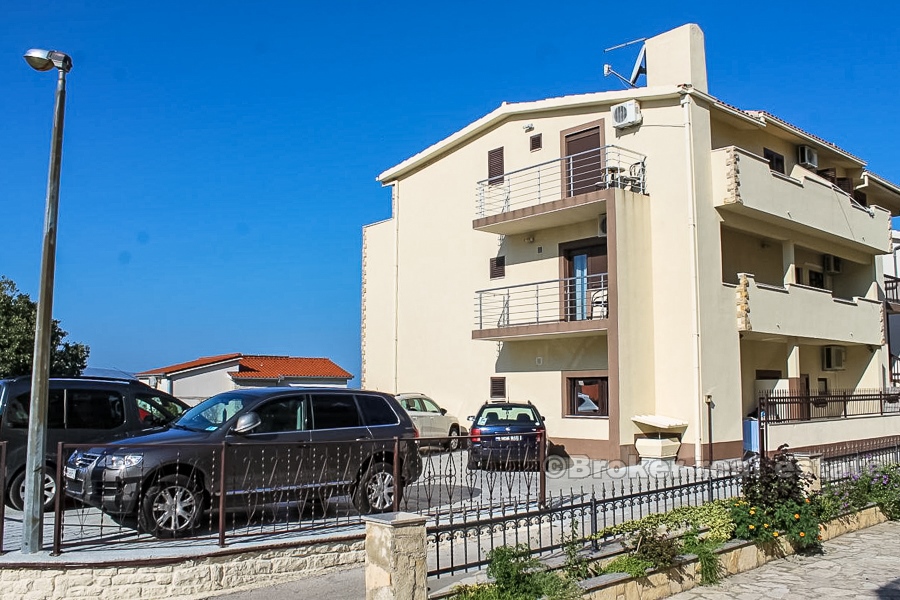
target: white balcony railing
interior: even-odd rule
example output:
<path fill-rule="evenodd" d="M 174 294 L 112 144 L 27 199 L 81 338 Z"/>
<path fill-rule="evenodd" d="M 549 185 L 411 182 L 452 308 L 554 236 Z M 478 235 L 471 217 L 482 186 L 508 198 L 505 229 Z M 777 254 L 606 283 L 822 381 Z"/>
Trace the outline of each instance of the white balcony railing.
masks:
<path fill-rule="evenodd" d="M 642 194 L 646 193 L 645 174 L 645 156 L 613 145 L 609 145 L 527 167 L 477 182 L 476 218 L 482 218 L 600 190 L 614 187 L 627 188 Z"/>
<path fill-rule="evenodd" d="M 609 318 L 608 275 L 604 273 L 484 290 L 476 292 L 475 325 L 480 330 L 571 321 L 602 319 Z"/>

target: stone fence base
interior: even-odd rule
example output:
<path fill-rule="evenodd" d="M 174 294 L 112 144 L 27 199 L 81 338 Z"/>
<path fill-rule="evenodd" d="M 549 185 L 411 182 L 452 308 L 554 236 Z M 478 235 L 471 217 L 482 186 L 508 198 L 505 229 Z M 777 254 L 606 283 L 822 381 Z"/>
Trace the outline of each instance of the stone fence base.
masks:
<path fill-rule="evenodd" d="M 297 580 L 334 567 L 363 563 L 365 559 L 365 542 L 362 536 L 335 541 L 326 541 L 257 550 L 229 550 L 198 558 L 133 561 L 114 566 L 66 565 L 19 565 L 7 562 L 0 569 L 0 600 L 48 600 L 86 598 L 102 600 L 141 599 L 197 600 L 211 596 Z"/>

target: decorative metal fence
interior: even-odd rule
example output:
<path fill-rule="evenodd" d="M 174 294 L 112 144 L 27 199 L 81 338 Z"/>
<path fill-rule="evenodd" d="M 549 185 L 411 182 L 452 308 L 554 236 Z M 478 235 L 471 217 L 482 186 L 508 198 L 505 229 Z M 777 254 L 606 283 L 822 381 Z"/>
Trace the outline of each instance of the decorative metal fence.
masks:
<path fill-rule="evenodd" d="M 844 480 L 853 475 L 858 475 L 873 467 L 894 464 L 900 464 L 900 436 L 879 439 L 854 441 L 828 448 L 823 453 L 820 478 L 824 485 L 835 483 Z"/>
<path fill-rule="evenodd" d="M 519 513 L 482 514 L 471 511 L 438 516 L 427 529 L 430 560 L 428 575 L 434 578 L 478 569 L 487 564 L 489 552 L 497 546 L 527 544 L 533 554 L 545 554 L 572 543 L 579 549 L 615 540 L 617 536 L 596 537 L 606 528 L 655 513 L 665 512 L 680 506 L 699 505 L 715 499 L 736 497 L 740 492 L 740 474 L 718 474 L 702 469 L 672 467 L 676 470 L 659 477 L 632 477 L 601 483 L 599 487 L 571 489 L 549 496 L 546 507 Z"/>
<path fill-rule="evenodd" d="M 829 390 L 810 393 L 787 390 L 767 390 L 760 393 L 759 400 L 761 419 L 768 425 L 773 425 L 803 422 L 813 420 L 831 420 L 880 415 L 900 415 L 900 390 Z"/>

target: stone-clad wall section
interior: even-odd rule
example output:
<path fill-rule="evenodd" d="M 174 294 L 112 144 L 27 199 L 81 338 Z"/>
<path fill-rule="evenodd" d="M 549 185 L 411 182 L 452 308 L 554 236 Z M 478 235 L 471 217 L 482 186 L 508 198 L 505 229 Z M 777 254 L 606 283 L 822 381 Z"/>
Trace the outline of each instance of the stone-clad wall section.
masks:
<path fill-rule="evenodd" d="M 88 598 L 102 600 L 122 599 L 137 600 L 149 599 L 196 600 L 216 595 L 297 580 L 335 567 L 363 563 L 365 559 L 364 541 L 361 537 L 350 541 L 317 543 L 291 547 L 214 555 L 164 564 L 137 564 L 133 562 L 119 566 L 54 566 L 48 563 L 45 567 L 5 564 L 0 571 L 0 600 L 47 600 Z"/>

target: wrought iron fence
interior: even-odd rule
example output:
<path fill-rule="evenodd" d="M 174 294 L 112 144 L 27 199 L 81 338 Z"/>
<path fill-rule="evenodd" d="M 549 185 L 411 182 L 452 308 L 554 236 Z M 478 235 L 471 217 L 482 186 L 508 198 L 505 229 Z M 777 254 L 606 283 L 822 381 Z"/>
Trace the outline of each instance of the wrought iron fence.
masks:
<path fill-rule="evenodd" d="M 523 168 L 477 182 L 477 201 L 476 212 L 478 219 L 608 188 L 629 188 L 640 193 L 646 193 L 645 170 L 646 156 L 613 145 L 609 145 Z"/>
<path fill-rule="evenodd" d="M 884 288 L 886 300 L 892 303 L 900 304 L 900 278 L 889 275 L 884 275 Z"/>
<path fill-rule="evenodd" d="M 484 515 L 521 512 L 539 508 L 546 497 L 544 461 L 532 444 L 524 455 L 500 448 L 487 453 L 477 465 L 470 465 L 468 450 L 456 448 L 459 441 L 466 447 L 470 438 L 428 438 L 293 443 L 289 442 L 129 445 L 125 451 L 115 444 L 97 445 L 59 444 L 56 479 L 64 485 L 68 495 L 59 494 L 53 518 L 53 553 L 68 549 L 151 543 L 167 537 L 180 537 L 180 545 L 226 544 L 228 540 L 242 539 L 275 541 L 302 532 L 338 532 L 358 525 L 364 513 L 403 510 L 434 516 L 460 512 L 474 512 Z"/>
<path fill-rule="evenodd" d="M 774 425 L 803 422 L 813 420 L 830 420 L 879 415 L 900 415 L 900 390 L 831 390 L 808 393 L 804 393 L 788 390 L 766 390 L 759 393 L 759 401 L 761 420 L 767 425 Z"/>
<path fill-rule="evenodd" d="M 872 440 L 860 440 L 829 447 L 823 451 L 820 479 L 824 485 L 835 483 L 846 479 L 852 475 L 861 473 L 875 466 L 883 466 L 891 464 L 900 464 L 900 435 Z"/>
<path fill-rule="evenodd" d="M 557 550 L 568 544 L 573 544 L 577 550 L 618 542 L 620 535 L 597 536 L 606 528 L 655 513 L 665 512 L 680 506 L 699 505 L 715 499 L 736 497 L 740 492 L 740 474 L 731 473 L 723 474 L 695 468 L 682 468 L 659 477 L 630 477 L 617 481 L 604 482 L 598 487 L 562 490 L 548 498 L 546 507 L 519 513 L 483 515 L 476 512 L 451 513 L 445 516 L 437 516 L 427 530 L 427 541 L 429 549 L 429 577 L 435 578 L 479 569 L 488 563 L 488 554 L 497 546 L 527 544 L 533 554 L 539 555 Z"/>
<path fill-rule="evenodd" d="M 606 319 L 609 314 L 608 275 L 602 273 L 477 291 L 475 302 L 475 326 L 479 330 L 567 321 Z"/>

